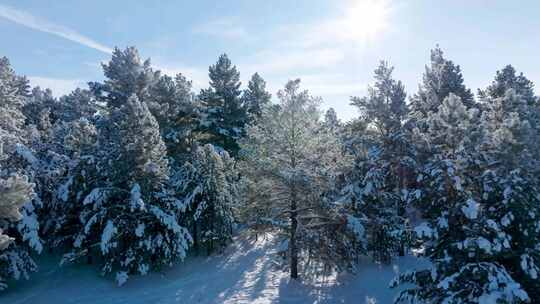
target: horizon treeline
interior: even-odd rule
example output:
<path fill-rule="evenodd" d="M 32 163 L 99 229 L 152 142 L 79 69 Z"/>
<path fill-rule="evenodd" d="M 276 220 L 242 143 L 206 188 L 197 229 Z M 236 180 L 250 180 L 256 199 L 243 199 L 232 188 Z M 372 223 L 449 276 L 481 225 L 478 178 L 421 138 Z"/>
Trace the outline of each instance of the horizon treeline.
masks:
<path fill-rule="evenodd" d="M 223 250 L 240 228 L 256 236 L 270 232 L 278 236 L 281 263 L 293 279 L 335 271 L 356 271 L 362 257 L 368 256 L 376 263 L 390 264 L 395 257 L 414 254 L 431 262 L 426 267 L 398 274 L 390 286 L 401 286 L 395 303 L 531 303 L 540 298 L 540 100 L 534 93 L 534 84 L 509 64 L 496 72 L 491 84 L 474 94 L 465 84 L 460 66 L 445 57 L 439 46 L 432 50 L 417 92 L 408 95 L 401 81 L 392 77 L 394 67 L 381 60 L 365 96 L 351 97 L 350 103 L 359 110 L 356 118 L 344 124 L 333 109 L 321 110 L 322 100 L 301 87 L 300 79 L 287 81 L 273 104 L 264 79 L 256 72 L 245 87 L 240 84 L 240 73 L 225 53 L 208 69 L 209 87 L 195 92 L 187 75 L 168 76 L 153 68 L 149 59 L 142 60 L 136 48 L 114 49 L 110 62 L 102 64 L 105 79 L 55 99 L 49 89 L 32 88 L 26 78 L 15 73 L 7 58 L 0 59 L 0 290 L 39 271 L 35 260 L 44 252 L 60 255 L 59 264 L 88 263 L 105 275 L 112 275 L 120 286 L 132 275 L 142 275 L 181 263 L 188 255 L 209 255 Z"/>

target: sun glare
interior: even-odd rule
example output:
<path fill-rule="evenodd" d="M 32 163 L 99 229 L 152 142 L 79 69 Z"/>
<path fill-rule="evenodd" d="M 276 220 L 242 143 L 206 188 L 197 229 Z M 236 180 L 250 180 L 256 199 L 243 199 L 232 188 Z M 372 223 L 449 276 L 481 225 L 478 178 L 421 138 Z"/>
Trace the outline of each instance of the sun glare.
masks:
<path fill-rule="evenodd" d="M 339 21 L 341 26 L 341 32 L 344 38 L 358 42 L 364 42 L 368 40 L 371 40 L 381 34 L 388 26 L 388 20 L 390 9 L 387 1 L 365 0 L 358 0 L 352 2 L 347 8 L 343 19 Z"/>

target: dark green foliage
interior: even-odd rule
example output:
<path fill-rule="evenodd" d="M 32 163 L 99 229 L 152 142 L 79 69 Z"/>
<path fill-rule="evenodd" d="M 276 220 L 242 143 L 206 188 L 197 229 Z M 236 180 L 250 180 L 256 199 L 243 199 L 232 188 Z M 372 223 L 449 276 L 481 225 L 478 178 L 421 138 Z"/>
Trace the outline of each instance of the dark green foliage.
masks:
<path fill-rule="evenodd" d="M 246 111 L 249 116 L 249 121 L 253 123 L 262 116 L 262 112 L 264 108 L 269 106 L 271 101 L 271 94 L 266 91 L 266 83 L 262 77 L 258 73 L 252 74 L 252 76 L 248 84 L 248 88 L 244 90 L 242 97 L 242 102 L 244 107 Z"/>
<path fill-rule="evenodd" d="M 239 150 L 237 141 L 244 133 L 244 127 L 247 120 L 246 108 L 242 105 L 240 85 L 240 74 L 225 53 L 219 57 L 217 63 L 209 67 L 210 87 L 200 91 L 199 98 L 202 104 L 202 115 L 200 125 L 200 130 L 204 133 L 205 141 L 218 146 L 229 152 L 232 156 L 236 156 Z"/>

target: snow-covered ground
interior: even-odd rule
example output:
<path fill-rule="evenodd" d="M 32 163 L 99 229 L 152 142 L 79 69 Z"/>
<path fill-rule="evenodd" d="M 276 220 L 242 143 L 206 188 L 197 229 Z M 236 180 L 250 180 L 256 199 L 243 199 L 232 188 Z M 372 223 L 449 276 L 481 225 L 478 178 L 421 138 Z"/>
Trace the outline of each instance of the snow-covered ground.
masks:
<path fill-rule="evenodd" d="M 145 276 L 132 277 L 123 287 L 117 287 L 113 279 L 100 277 L 92 266 L 81 265 L 57 267 L 58 257 L 43 257 L 40 261 L 41 271 L 34 275 L 30 281 L 24 281 L 11 284 L 10 288 L 0 295 L 0 303 L 20 304 L 59 303 L 95 304 L 122 303 L 128 304 L 149 303 L 336 303 L 391 303 L 397 291 L 388 288 L 388 283 L 398 271 L 418 266 L 420 262 L 414 257 L 398 258 L 393 265 L 379 266 L 367 262 L 361 265 L 356 275 L 343 275 L 302 283 L 290 281 L 287 274 L 278 269 L 274 260 L 277 246 L 271 237 L 256 242 L 241 234 L 223 255 L 204 258 L 191 258 L 177 267 Z"/>

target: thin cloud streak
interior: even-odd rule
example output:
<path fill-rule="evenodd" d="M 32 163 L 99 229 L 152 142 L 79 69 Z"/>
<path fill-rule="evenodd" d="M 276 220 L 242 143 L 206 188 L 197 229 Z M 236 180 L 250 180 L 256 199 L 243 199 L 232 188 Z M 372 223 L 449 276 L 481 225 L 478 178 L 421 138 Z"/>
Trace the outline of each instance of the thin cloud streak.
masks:
<path fill-rule="evenodd" d="M 91 48 L 108 54 L 112 53 L 112 48 L 106 46 L 71 29 L 54 23 L 44 19 L 35 16 L 25 11 L 13 8 L 0 4 L 0 17 L 20 25 L 39 31 L 51 34 Z"/>
<path fill-rule="evenodd" d="M 203 34 L 207 35 L 220 37 L 228 39 L 234 38 L 237 39 L 245 39 L 249 38 L 249 34 L 247 30 L 243 27 L 237 24 L 234 20 L 227 18 L 222 19 L 214 20 L 204 24 L 201 24 L 193 28 L 192 31 L 195 34 Z"/>
<path fill-rule="evenodd" d="M 265 73 L 279 73 L 295 71 L 301 69 L 310 69 L 327 68 L 337 64 L 344 59 L 344 55 L 341 50 L 334 48 L 322 48 L 314 49 L 296 49 L 285 52 L 272 49 L 260 52 L 254 55 L 249 61 L 249 63 L 241 64 L 247 71 Z"/>

